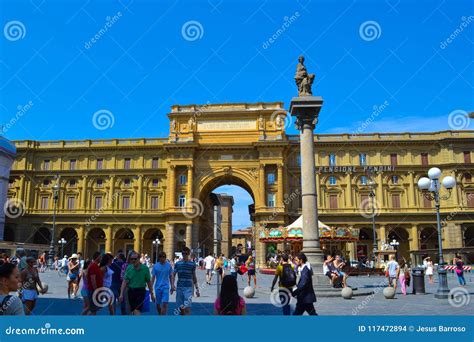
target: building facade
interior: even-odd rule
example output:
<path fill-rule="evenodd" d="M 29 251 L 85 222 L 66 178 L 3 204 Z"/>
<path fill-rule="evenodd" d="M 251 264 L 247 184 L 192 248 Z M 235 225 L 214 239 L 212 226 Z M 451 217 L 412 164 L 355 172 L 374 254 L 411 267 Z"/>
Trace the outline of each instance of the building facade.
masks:
<path fill-rule="evenodd" d="M 10 177 L 8 196 L 24 203 L 23 216 L 6 219 L 9 239 L 39 243 L 49 242 L 56 202 L 56 240 L 64 236 L 70 249 L 90 255 L 97 249 L 115 252 L 119 249 L 151 252 L 153 240 L 158 238 L 167 254 L 171 254 L 183 244 L 206 251 L 212 250 L 213 231 L 205 221 L 205 202 L 214 189 L 222 185 L 232 184 L 244 188 L 254 200 L 252 219 L 257 230 L 292 223 L 301 213 L 299 137 L 286 134 L 285 129 L 291 120 L 286 114 L 282 103 L 224 104 L 173 106 L 169 114 L 170 132 L 168 138 L 65 141 L 16 141 L 17 155 Z M 371 219 L 367 214 L 370 175 L 375 182 L 376 231 L 379 244 L 397 239 L 400 255 L 416 260 L 426 255 L 436 256 L 437 247 L 436 218 L 433 203 L 425 200 L 417 186 L 417 181 L 433 166 L 439 167 L 445 175 L 453 175 L 458 183 L 448 200 L 442 202 L 443 244 L 447 259 L 458 253 L 472 260 L 474 245 L 474 184 L 472 180 L 474 131 L 444 131 L 429 133 L 396 133 L 315 135 L 315 172 L 320 220 L 329 225 L 349 225 L 360 229 L 360 242 L 351 246 L 324 246 L 329 250 L 333 248 L 342 249 L 353 257 L 370 255 L 373 243 Z M 265 245 L 256 241 L 257 262 L 261 265 L 265 263 Z M 56 183 L 58 188 L 56 197 L 54 188 Z"/>

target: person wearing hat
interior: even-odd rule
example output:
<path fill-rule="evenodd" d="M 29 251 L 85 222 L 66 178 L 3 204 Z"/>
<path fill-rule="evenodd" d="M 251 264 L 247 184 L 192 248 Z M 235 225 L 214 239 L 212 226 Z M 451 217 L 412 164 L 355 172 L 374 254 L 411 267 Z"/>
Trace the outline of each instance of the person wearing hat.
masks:
<path fill-rule="evenodd" d="M 68 283 L 68 298 L 76 299 L 79 286 L 78 287 L 79 280 L 80 264 L 78 260 L 78 255 L 74 253 L 69 257 L 68 268 L 68 273 L 67 277 Z"/>
<path fill-rule="evenodd" d="M 25 314 L 30 315 L 36 305 L 36 301 L 38 297 L 38 286 L 43 294 L 43 290 L 44 291 L 42 282 L 41 282 L 39 277 L 38 270 L 35 268 L 36 264 L 36 259 L 31 256 L 26 258 L 26 267 L 21 271 L 20 275 L 21 283 L 22 283 L 21 290 L 22 288 L 21 295 L 22 299 L 25 305 Z"/>

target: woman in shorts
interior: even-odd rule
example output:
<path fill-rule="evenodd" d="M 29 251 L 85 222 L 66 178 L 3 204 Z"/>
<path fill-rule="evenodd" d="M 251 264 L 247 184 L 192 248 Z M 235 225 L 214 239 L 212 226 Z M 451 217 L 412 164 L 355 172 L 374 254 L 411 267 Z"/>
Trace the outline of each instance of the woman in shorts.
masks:
<path fill-rule="evenodd" d="M 34 257 L 28 257 L 26 261 L 26 265 L 25 269 L 21 272 L 22 294 L 22 299 L 25 305 L 25 314 L 30 315 L 35 307 L 38 296 L 38 286 L 43 293 L 43 286 L 39 278 L 38 270 L 35 268 L 36 260 Z"/>
<path fill-rule="evenodd" d="M 68 269 L 67 279 L 68 281 L 68 298 L 71 298 L 71 293 L 72 295 L 72 299 L 78 298 L 77 297 L 77 295 L 79 287 L 78 284 L 79 280 L 80 264 L 78 260 L 78 256 L 77 254 L 73 254 L 69 259 L 67 267 Z"/>
<path fill-rule="evenodd" d="M 83 268 L 81 272 L 81 279 L 83 280 L 82 285 L 81 291 L 81 295 L 83 298 L 83 310 L 81 314 L 81 315 L 85 315 L 88 313 L 89 309 L 89 294 L 87 278 L 87 269 L 91 261 L 89 260 L 85 260 Z"/>

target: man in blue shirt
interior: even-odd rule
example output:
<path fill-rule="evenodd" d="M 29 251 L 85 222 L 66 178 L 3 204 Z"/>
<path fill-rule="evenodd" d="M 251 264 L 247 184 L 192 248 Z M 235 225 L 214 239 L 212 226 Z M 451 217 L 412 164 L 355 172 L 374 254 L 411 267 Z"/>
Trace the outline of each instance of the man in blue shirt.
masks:
<path fill-rule="evenodd" d="M 181 315 L 189 315 L 191 308 L 193 293 L 193 288 L 195 285 L 196 291 L 196 297 L 200 296 L 197 280 L 196 273 L 195 274 L 196 267 L 195 263 L 190 260 L 190 250 L 188 247 L 184 247 L 182 251 L 183 259 L 179 261 L 175 264 L 174 273 L 178 279 L 177 283 L 176 296 L 176 303 L 177 309 Z M 173 289 L 170 291 L 173 292 Z"/>
<path fill-rule="evenodd" d="M 156 301 L 157 311 L 158 315 L 166 315 L 168 307 L 170 290 L 170 283 L 171 285 L 171 291 L 175 291 L 174 284 L 174 276 L 172 267 L 170 263 L 166 260 L 166 256 L 165 252 L 160 252 L 158 255 L 158 262 L 153 266 L 152 273 L 152 282 L 154 285 Z"/>

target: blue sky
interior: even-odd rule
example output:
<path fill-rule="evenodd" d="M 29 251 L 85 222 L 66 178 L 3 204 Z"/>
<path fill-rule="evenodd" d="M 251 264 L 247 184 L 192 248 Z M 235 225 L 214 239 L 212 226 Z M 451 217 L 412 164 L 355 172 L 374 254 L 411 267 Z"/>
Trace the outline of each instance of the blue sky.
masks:
<path fill-rule="evenodd" d="M 0 38 L 0 119 L 5 137 L 12 139 L 87 139 L 167 136 L 169 127 L 166 115 L 172 104 L 235 102 L 283 101 L 286 106 L 296 93 L 293 77 L 298 55 L 305 54 L 308 71 L 316 73 L 314 93 L 323 96 L 325 102 L 317 129 L 319 133 L 355 132 L 368 118 L 372 118 L 364 131 L 425 131 L 451 129 L 473 129 L 474 123 L 467 121 L 453 122 L 449 116 L 453 111 L 474 110 L 474 12 L 472 2 L 467 0 L 449 1 L 368 0 L 343 1 L 290 0 L 286 1 L 214 0 L 151 1 L 139 0 L 64 1 L 54 0 L 0 0 L 0 17 L 3 34 Z M 98 110 L 108 110 L 114 123 L 105 129 L 97 129 L 92 117 Z M 385 107 L 374 116 L 374 105 Z M 297 133 L 291 126 L 287 133 Z"/>

